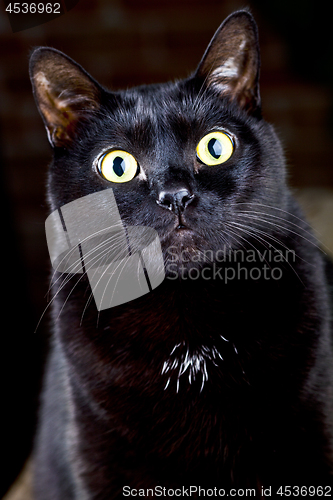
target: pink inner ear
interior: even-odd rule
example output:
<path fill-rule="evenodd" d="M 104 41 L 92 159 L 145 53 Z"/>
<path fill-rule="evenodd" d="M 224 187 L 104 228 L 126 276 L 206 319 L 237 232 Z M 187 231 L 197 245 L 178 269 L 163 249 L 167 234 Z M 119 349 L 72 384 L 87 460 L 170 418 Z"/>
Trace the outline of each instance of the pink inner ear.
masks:
<path fill-rule="evenodd" d="M 42 116 L 47 129 L 50 142 L 54 146 L 66 147 L 75 137 L 76 128 L 79 121 L 88 117 L 90 112 L 98 109 L 100 105 L 100 88 L 82 68 L 66 56 L 53 49 L 37 49 L 36 56 L 32 55 L 32 62 L 31 77 L 38 108 Z"/>
<path fill-rule="evenodd" d="M 220 94 L 238 102 L 240 106 L 248 111 L 253 112 L 260 107 L 260 102 L 258 81 L 260 61 L 257 31 L 256 25 L 251 15 L 247 12 L 239 12 L 232 15 L 223 23 L 214 36 L 201 62 L 197 71 L 197 75 L 205 80 L 207 84 L 215 88 Z"/>

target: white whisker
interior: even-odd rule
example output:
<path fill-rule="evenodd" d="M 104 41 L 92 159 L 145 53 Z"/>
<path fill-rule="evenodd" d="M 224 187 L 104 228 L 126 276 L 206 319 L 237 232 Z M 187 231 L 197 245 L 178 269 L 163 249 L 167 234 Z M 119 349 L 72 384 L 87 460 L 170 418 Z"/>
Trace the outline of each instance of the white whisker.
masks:
<path fill-rule="evenodd" d="M 265 246 L 269 245 L 268 248 L 271 247 L 277 251 L 276 247 L 257 234 L 258 232 L 265 235 L 267 238 L 271 239 L 281 245 L 288 250 L 291 250 L 283 244 L 278 240 L 267 233 L 263 231 L 257 229 L 250 226 L 247 226 L 243 224 L 232 221 L 232 223 L 230 222 L 234 227 L 238 227 L 242 229 L 245 233 L 262 242 Z M 283 254 L 280 254 L 284 261 L 288 264 L 302 284 L 304 285 L 300 277 L 297 272 L 288 260 Z M 269 264 L 265 258 L 265 262 L 269 265 Z M 249 229 L 243 229 L 247 227 Z"/>

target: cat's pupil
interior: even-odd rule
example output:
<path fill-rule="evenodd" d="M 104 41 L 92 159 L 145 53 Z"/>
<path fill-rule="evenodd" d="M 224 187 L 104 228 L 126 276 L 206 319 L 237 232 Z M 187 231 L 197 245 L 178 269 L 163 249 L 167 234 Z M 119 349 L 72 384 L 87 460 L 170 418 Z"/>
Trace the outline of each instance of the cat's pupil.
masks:
<path fill-rule="evenodd" d="M 115 173 L 118 177 L 120 177 L 124 174 L 125 170 L 125 163 L 124 159 L 119 156 L 117 156 L 113 161 L 113 169 Z"/>
<path fill-rule="evenodd" d="M 216 139 L 212 138 L 208 143 L 208 150 L 212 157 L 216 159 L 217 159 L 221 156 L 222 152 L 222 145 L 220 141 Z"/>

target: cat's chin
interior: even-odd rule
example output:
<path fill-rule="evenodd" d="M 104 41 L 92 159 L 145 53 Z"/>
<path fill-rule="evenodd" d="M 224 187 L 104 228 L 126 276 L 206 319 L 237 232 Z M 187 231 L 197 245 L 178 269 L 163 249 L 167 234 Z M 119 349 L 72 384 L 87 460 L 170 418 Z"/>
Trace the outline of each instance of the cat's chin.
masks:
<path fill-rule="evenodd" d="M 186 248 L 190 249 L 192 248 L 196 248 L 199 243 L 200 246 L 202 240 L 198 234 L 190 228 L 183 226 L 178 226 L 165 236 L 161 238 L 161 242 L 163 250 L 166 251 L 170 248 L 175 248 L 176 251 L 182 251 Z"/>
<path fill-rule="evenodd" d="M 207 240 L 200 236 L 197 232 L 185 227 L 178 227 L 161 240 L 161 242 L 164 258 L 166 275 L 177 275 L 181 272 L 186 274 L 193 268 L 200 269 L 211 259 L 204 257 L 206 253 L 208 256 L 208 247 Z"/>
<path fill-rule="evenodd" d="M 177 226 L 174 230 L 178 238 L 190 238 L 194 236 L 195 234 L 195 232 L 191 229 L 186 226 Z"/>

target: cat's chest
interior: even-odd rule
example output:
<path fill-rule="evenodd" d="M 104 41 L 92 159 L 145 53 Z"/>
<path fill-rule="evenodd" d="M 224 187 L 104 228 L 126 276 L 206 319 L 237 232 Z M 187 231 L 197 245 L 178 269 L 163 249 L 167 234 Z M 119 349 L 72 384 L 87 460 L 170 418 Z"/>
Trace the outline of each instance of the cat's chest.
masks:
<path fill-rule="evenodd" d="M 152 292 L 132 302 L 98 313 L 92 302 L 86 308 L 86 296 L 79 286 L 73 293 L 72 302 L 65 305 L 61 312 L 58 331 L 68 356 L 73 364 L 84 378 L 100 380 L 107 386 L 111 384 L 135 387 L 144 381 L 148 385 L 158 383 L 166 390 L 171 385 L 178 392 L 182 384 L 203 386 L 216 377 L 237 377 L 244 372 L 249 356 L 258 350 L 258 345 L 271 337 L 274 331 L 285 330 L 296 320 L 290 308 L 287 286 L 281 288 L 280 284 L 266 288 L 259 283 L 234 283 L 227 286 L 217 282 L 208 284 L 203 282 L 175 283 L 165 281 L 162 285 Z M 64 302 L 67 293 L 65 289 L 59 297 L 60 306 Z M 86 365 L 91 367 L 89 373 L 85 369 Z"/>
<path fill-rule="evenodd" d="M 74 405 L 78 408 L 77 422 L 83 442 L 95 452 L 99 445 L 88 440 L 99 433 L 111 439 L 110 446 L 114 446 L 110 430 L 117 436 L 121 449 L 135 450 L 148 456 L 153 462 L 161 460 L 167 464 L 169 459 L 190 468 L 200 458 L 207 457 L 207 474 L 213 462 L 235 456 L 240 444 L 250 450 L 252 437 L 264 427 L 267 414 L 276 412 L 283 401 L 290 397 L 289 357 L 279 369 L 281 344 L 280 331 L 286 336 L 296 317 L 292 318 L 287 287 L 264 287 L 257 283 L 234 283 L 229 288 L 201 283 L 180 284 L 180 288 L 167 281 L 153 292 L 134 301 L 97 314 L 93 303 L 88 306 L 82 321 L 83 294 L 79 287 L 74 292 L 75 306 L 65 306 L 60 317 L 58 332 L 69 363 Z M 295 360 L 290 355 L 290 362 L 295 366 Z M 297 362 L 302 358 L 299 352 Z"/>
<path fill-rule="evenodd" d="M 265 311 L 249 312 L 249 305 L 244 297 L 236 296 L 232 288 L 226 293 L 218 287 L 196 286 L 177 289 L 167 284 L 158 288 L 155 292 L 130 303 L 104 312 L 97 316 L 91 303 L 81 324 L 79 320 L 80 307 L 73 322 L 74 310 L 69 307 L 63 310 L 59 331 L 67 358 L 71 366 L 73 381 L 80 393 L 80 407 L 83 399 L 91 412 L 96 406 L 108 421 L 123 423 L 127 421 L 129 427 L 138 435 L 143 434 L 137 427 L 146 424 L 156 431 L 156 439 L 161 432 L 160 425 L 167 417 L 169 428 L 186 413 L 188 429 L 192 428 L 191 419 L 201 421 L 218 415 L 221 410 L 221 401 L 233 402 L 238 406 L 246 403 L 253 379 L 252 369 L 253 359 L 265 356 L 264 349 L 253 338 L 253 325 L 256 324 L 255 334 L 260 337 L 265 329 Z M 227 407 L 223 404 L 223 413 L 228 414 Z M 235 414 L 235 408 L 230 408 L 230 415 Z M 166 413 L 166 407 L 173 410 Z"/>

